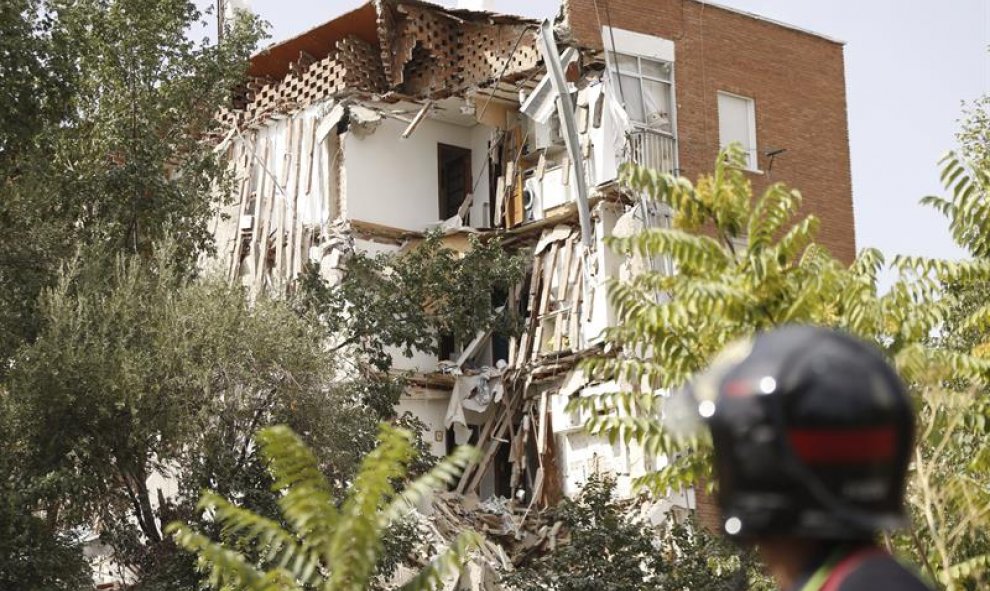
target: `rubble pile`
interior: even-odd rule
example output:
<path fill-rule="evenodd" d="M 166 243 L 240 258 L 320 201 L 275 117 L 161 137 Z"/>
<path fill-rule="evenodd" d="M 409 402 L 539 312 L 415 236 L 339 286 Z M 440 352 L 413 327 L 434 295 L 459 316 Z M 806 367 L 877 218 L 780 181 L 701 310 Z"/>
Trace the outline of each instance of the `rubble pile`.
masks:
<path fill-rule="evenodd" d="M 471 530 L 481 534 L 483 541 L 458 579 L 449 581 L 444 589 L 496 590 L 502 588 L 497 584 L 501 573 L 510 572 L 519 564 L 533 556 L 552 551 L 560 544 L 568 543 L 560 521 L 552 522 L 547 511 L 529 509 L 508 499 L 496 497 L 481 502 L 474 494 L 462 495 L 452 492 L 436 493 L 424 506 L 410 514 L 420 534 L 420 541 L 409 558 L 410 567 L 401 567 L 388 586 L 398 588 L 410 577 L 444 550 L 462 532 Z"/>

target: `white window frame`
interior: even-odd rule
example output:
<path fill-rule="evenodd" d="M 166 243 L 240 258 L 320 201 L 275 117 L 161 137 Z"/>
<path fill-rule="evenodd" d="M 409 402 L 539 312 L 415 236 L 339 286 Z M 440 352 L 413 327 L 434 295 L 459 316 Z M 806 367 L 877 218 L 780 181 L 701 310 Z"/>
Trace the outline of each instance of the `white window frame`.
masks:
<path fill-rule="evenodd" d="M 609 67 L 610 73 L 614 78 L 618 97 L 623 101 L 620 79 L 620 75 L 639 79 L 640 100 L 645 109 L 647 102 L 647 95 L 644 89 L 643 79 L 664 85 L 668 91 L 669 119 L 670 131 L 650 126 L 644 121 L 630 121 L 638 128 L 653 131 L 676 139 L 676 119 L 675 88 L 675 63 L 671 60 L 667 60 L 652 56 L 647 56 L 621 51 L 609 52 Z M 667 65 L 670 73 L 666 79 L 643 73 L 643 61 L 647 61 Z M 637 67 L 637 73 L 619 70 L 618 56 L 635 59 Z"/>
<path fill-rule="evenodd" d="M 757 143 L 756 122 L 756 110 L 754 98 L 726 91 L 718 90 L 716 96 L 724 96 L 744 100 L 747 106 L 747 120 L 749 136 L 749 149 L 747 153 L 748 159 L 745 169 L 752 172 L 760 173 L 762 172 L 759 168 L 759 152 Z M 726 145 L 721 135 L 721 110 L 718 99 L 716 104 L 718 112 L 719 134 L 719 143 L 720 149 L 723 149 Z"/>

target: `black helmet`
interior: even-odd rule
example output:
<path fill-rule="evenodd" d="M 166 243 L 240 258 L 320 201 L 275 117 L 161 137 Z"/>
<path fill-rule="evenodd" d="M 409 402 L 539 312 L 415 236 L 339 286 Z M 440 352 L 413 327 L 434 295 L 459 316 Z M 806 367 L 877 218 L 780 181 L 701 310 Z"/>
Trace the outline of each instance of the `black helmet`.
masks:
<path fill-rule="evenodd" d="M 719 502 L 727 535 L 740 538 L 770 535 L 788 535 L 819 539 L 849 540 L 870 538 L 877 532 L 902 526 L 904 485 L 913 436 L 913 410 L 901 380 L 876 349 L 846 334 L 818 327 L 789 325 L 728 347 L 687 389 L 693 407 L 710 428 L 714 445 Z"/>

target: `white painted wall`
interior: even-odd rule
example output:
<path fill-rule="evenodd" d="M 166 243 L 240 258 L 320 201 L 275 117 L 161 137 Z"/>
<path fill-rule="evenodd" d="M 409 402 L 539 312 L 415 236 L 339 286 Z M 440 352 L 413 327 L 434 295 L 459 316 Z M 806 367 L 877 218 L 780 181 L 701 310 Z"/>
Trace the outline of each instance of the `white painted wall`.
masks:
<path fill-rule="evenodd" d="M 437 144 L 442 143 L 470 149 L 474 140 L 471 128 L 441 122 L 431 119 L 425 120 L 407 140 L 399 137 L 407 125 L 400 121 L 385 118 L 372 134 L 361 137 L 355 133 L 349 133 L 343 141 L 345 162 L 347 218 L 376 223 L 399 228 L 419 231 L 439 222 L 438 203 L 439 181 L 438 177 Z M 479 170 L 482 156 L 472 155 L 472 170 Z"/>
<path fill-rule="evenodd" d="M 410 412 L 426 425 L 422 435 L 424 441 L 429 447 L 432 454 L 437 457 L 444 457 L 446 453 L 446 427 L 444 426 L 446 409 L 449 403 L 449 392 L 446 397 L 437 396 L 421 397 L 410 397 L 403 394 L 396 407 L 396 411 L 400 416 L 406 412 Z"/>
<path fill-rule="evenodd" d="M 611 203 L 601 203 L 596 209 L 596 219 L 593 225 L 595 236 L 595 247 L 588 260 L 593 269 L 590 279 L 592 295 L 590 304 L 587 299 L 583 302 L 582 319 L 582 338 L 584 343 L 592 343 L 598 341 L 607 327 L 615 325 L 617 321 L 617 315 L 615 307 L 608 297 L 607 289 L 609 280 L 620 276 L 624 257 L 604 243 L 605 237 L 611 235 L 616 222 L 623 212 L 622 207 Z"/>

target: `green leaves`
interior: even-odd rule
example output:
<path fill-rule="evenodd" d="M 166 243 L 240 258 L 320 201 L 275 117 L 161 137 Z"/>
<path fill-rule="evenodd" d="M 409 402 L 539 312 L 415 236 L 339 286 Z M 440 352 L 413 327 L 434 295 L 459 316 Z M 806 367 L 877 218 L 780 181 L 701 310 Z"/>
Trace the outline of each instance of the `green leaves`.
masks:
<path fill-rule="evenodd" d="M 950 222 L 949 227 L 953 237 L 958 244 L 971 252 L 973 256 L 980 258 L 990 257 L 990 199 L 987 194 L 990 183 L 990 172 L 980 167 L 975 167 L 970 165 L 953 152 L 949 152 L 940 160 L 941 170 L 940 179 L 945 187 L 952 195 L 948 198 L 930 196 L 923 199 L 923 203 L 933 207 L 948 218 Z"/>
<path fill-rule="evenodd" d="M 599 379 L 616 379 L 628 385 L 630 393 L 577 401 L 573 404 L 593 411 L 589 427 L 594 433 L 638 443 L 647 452 L 667 457 L 672 463 L 661 472 L 640 480 L 656 492 L 690 484 L 710 472 L 705 440 L 683 440 L 669 433 L 657 420 L 659 412 L 651 399 L 684 383 L 728 343 L 742 336 L 786 323 L 810 323 L 842 328 L 882 347 L 908 380 L 987 379 L 986 363 L 967 354 L 931 349 L 928 338 L 945 322 L 953 301 L 940 287 L 946 281 L 972 282 L 990 276 L 990 267 L 982 261 L 956 263 L 901 257 L 893 262 L 901 277 L 885 295 L 877 292 L 878 275 L 885 262 L 878 250 L 866 249 L 850 264 L 843 263 L 815 242 L 820 221 L 813 216 L 800 216 L 801 193 L 776 183 L 755 198 L 740 165 L 738 150 L 730 148 L 717 159 L 713 173 L 692 182 L 629 166 L 622 173 L 629 190 L 673 208 L 673 228 L 649 228 L 633 236 L 610 240 L 609 244 L 621 252 L 646 258 L 669 258 L 677 271 L 672 276 L 649 270 L 627 282 L 613 282 L 608 290 L 620 321 L 606 333 L 617 354 L 588 362 L 585 368 Z M 977 212 L 973 192 L 959 189 L 959 199 L 946 207 L 967 207 Z M 960 166 L 952 165 L 945 178 L 951 183 L 964 183 Z"/>
<path fill-rule="evenodd" d="M 764 591 L 772 588 L 766 577 L 759 574 L 755 558 L 751 550 L 742 550 L 699 525 L 696 521 L 670 517 L 660 526 L 652 524 L 637 499 L 622 501 L 615 498 L 616 481 L 593 474 L 589 477 L 578 498 L 563 501 L 547 515 L 560 531 L 559 538 L 567 541 L 546 554 L 527 557 L 514 572 L 507 573 L 503 579 L 509 588 L 525 591 L 588 591 L 602 589 L 614 591 L 638 591 L 644 589 L 726 591 L 745 589 Z"/>
<path fill-rule="evenodd" d="M 199 505 L 220 524 L 225 543 L 215 542 L 180 522 L 168 526 L 178 545 L 197 554 L 208 583 L 216 589 L 283 591 L 306 588 L 363 591 L 370 585 L 382 548 L 382 536 L 388 526 L 431 492 L 452 483 L 466 464 L 477 457 L 476 451 L 464 447 L 421 478 L 409 484 L 401 493 L 396 490 L 413 456 L 413 434 L 384 425 L 380 429 L 377 447 L 365 457 L 349 492 L 339 508 L 330 493 L 331 489 L 318 467 L 317 458 L 293 432 L 283 425 L 264 429 L 258 435 L 258 443 L 269 463 L 276 489 L 281 493 L 279 504 L 281 516 L 291 529 L 241 508 L 211 493 L 204 493 Z M 467 556 L 480 542 L 477 533 L 464 531 L 449 548 L 402 588 L 412 590 L 440 588 L 445 578 L 457 571 Z M 261 561 L 255 565 L 238 550 L 246 543 L 260 550 Z"/>
<path fill-rule="evenodd" d="M 986 479 L 989 451 L 986 434 L 990 413 L 986 395 L 990 374 L 990 307 L 985 300 L 990 278 L 990 181 L 986 148 L 969 143 L 966 150 L 983 155 L 971 164 L 950 153 L 942 162 L 942 178 L 950 197 L 929 197 L 922 201 L 948 216 L 954 239 L 973 254 L 972 260 L 948 261 L 919 257 L 896 257 L 890 266 L 898 276 L 886 293 L 878 293 L 878 276 L 887 264 L 879 251 L 865 248 L 851 264 L 838 260 L 815 241 L 820 222 L 813 216 L 800 217 L 801 195 L 779 184 L 754 197 L 731 148 L 718 159 L 713 173 L 696 182 L 629 167 L 622 176 L 631 191 L 674 208 L 673 228 L 650 228 L 638 235 L 610 241 L 622 253 L 674 261 L 675 275 L 647 271 L 627 282 L 611 284 L 609 293 L 620 319 L 607 333 L 614 355 L 588 362 L 585 369 L 599 380 L 615 379 L 626 386 L 629 392 L 577 399 L 570 405 L 590 413 L 589 430 L 614 440 L 637 443 L 644 452 L 668 459 L 667 467 L 639 479 L 639 484 L 659 493 L 711 479 L 710 442 L 674 433 L 657 419 L 664 410 L 655 402 L 704 367 L 712 356 L 735 338 L 789 322 L 813 323 L 844 329 L 879 346 L 918 393 L 921 430 L 908 499 L 916 515 L 915 536 L 899 543 L 951 590 L 986 579 L 990 540 L 984 533 L 990 524 L 990 499 Z M 966 137 L 987 137 L 985 128 Z"/>
<path fill-rule="evenodd" d="M 445 245 L 443 236 L 435 232 L 406 252 L 369 256 L 356 252 L 345 261 L 346 273 L 338 283 L 332 284 L 320 276 L 317 268 L 309 268 L 302 279 L 300 306 L 317 317 L 339 348 L 354 351 L 382 371 L 392 366 L 387 347 L 397 347 L 410 356 L 414 350 L 437 351 L 442 337 L 448 335 L 463 343 L 470 342 L 479 330 L 493 329 L 504 334 L 516 330 L 519 320 L 514 311 L 497 312 L 492 299 L 516 286 L 524 274 L 524 257 L 508 253 L 497 239 L 485 243 L 470 235 L 466 252 L 460 253 Z"/>

